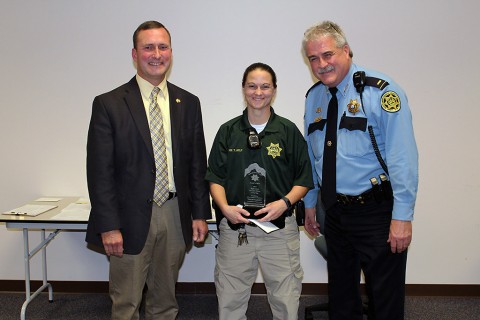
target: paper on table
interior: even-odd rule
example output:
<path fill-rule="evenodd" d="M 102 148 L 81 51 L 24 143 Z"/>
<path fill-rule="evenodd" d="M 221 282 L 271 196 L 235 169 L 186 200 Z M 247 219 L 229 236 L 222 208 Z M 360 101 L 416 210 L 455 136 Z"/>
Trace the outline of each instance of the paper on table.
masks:
<path fill-rule="evenodd" d="M 33 201 L 38 202 L 57 202 L 61 200 L 62 198 L 46 197 L 43 197 L 39 198 Z"/>
<path fill-rule="evenodd" d="M 61 212 L 50 219 L 57 220 L 87 221 L 89 217 L 91 206 L 89 202 L 82 202 L 78 201 L 70 204 L 68 206 L 61 210 Z M 83 200 L 82 198 L 78 200 Z"/>
<path fill-rule="evenodd" d="M 13 215 L 37 216 L 38 215 L 45 212 L 55 208 L 58 206 L 50 205 L 36 205 L 28 204 L 2 213 L 2 214 Z"/>

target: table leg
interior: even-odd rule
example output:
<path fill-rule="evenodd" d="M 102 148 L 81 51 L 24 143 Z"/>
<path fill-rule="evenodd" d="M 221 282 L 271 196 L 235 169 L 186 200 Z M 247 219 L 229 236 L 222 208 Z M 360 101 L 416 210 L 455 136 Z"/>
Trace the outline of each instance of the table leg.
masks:
<path fill-rule="evenodd" d="M 29 303 L 37 296 L 47 288 L 49 292 L 49 302 L 53 302 L 53 290 L 51 284 L 47 280 L 47 268 L 46 251 L 46 247 L 49 243 L 61 230 L 57 230 L 53 232 L 45 239 L 45 229 L 41 229 L 41 242 L 35 249 L 30 252 L 29 245 L 29 240 L 28 229 L 24 227 L 23 231 L 24 245 L 24 258 L 26 299 L 22 306 L 21 313 L 21 320 L 26 320 L 26 309 Z M 30 259 L 40 250 L 42 250 L 42 277 L 43 282 L 41 287 L 36 290 L 32 295 L 31 293 L 30 280 Z"/>

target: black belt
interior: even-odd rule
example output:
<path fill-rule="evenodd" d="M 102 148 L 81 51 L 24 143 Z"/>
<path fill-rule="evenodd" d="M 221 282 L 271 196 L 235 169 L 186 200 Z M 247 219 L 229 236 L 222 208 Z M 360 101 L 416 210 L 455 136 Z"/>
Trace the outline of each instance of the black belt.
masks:
<path fill-rule="evenodd" d="M 370 189 L 357 196 L 353 196 L 337 193 L 336 196 L 337 203 L 339 203 L 343 205 L 363 205 L 371 202 L 375 200 L 374 193 L 372 189 Z"/>
<path fill-rule="evenodd" d="M 290 210 L 287 210 L 283 213 L 284 214 L 277 219 L 282 218 L 282 216 L 287 217 L 289 217 L 293 215 L 294 210 L 293 206 Z M 248 226 L 257 227 L 256 223 L 250 222 L 247 224 Z"/>
<path fill-rule="evenodd" d="M 284 212 L 283 215 L 285 215 L 285 217 L 289 217 L 293 215 L 294 210 L 294 206 L 293 205 L 291 209 Z"/>
<path fill-rule="evenodd" d="M 170 200 L 176 197 L 177 195 L 177 193 L 175 192 L 169 192 L 169 195 L 167 200 Z"/>

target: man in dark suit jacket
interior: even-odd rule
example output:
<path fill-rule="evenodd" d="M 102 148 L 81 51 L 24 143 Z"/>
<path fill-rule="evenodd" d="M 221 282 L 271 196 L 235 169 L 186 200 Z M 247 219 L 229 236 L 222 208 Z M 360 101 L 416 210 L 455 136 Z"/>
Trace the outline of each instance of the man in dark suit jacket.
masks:
<path fill-rule="evenodd" d="M 166 75 L 170 66 L 172 54 L 170 32 L 157 21 L 147 21 L 139 26 L 134 34 L 132 56 L 137 68 L 137 75 L 127 83 L 94 99 L 87 146 L 87 180 L 92 207 L 86 237 L 86 242 L 102 247 L 110 258 L 110 295 L 112 299 L 112 319 L 138 319 L 138 312 L 145 283 L 147 288 L 145 307 L 146 319 L 175 319 L 178 312 L 178 305 L 175 298 L 175 285 L 185 253 L 193 241 L 202 242 L 209 230 L 205 220 L 211 218 L 208 187 L 204 179 L 207 165 L 200 101 L 196 96 L 166 81 Z M 153 199 L 157 168 L 155 162 L 150 129 L 151 118 L 149 111 L 152 101 L 151 92 L 154 87 L 161 89 L 156 100 L 162 113 L 168 169 L 168 201 L 157 204 Z"/>

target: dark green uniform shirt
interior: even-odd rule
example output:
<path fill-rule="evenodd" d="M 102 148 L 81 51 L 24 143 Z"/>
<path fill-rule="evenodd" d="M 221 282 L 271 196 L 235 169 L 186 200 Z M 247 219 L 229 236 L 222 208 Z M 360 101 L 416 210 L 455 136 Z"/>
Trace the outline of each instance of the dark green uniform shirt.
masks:
<path fill-rule="evenodd" d="M 285 118 L 275 114 L 271 107 L 271 115 L 265 128 L 259 135 L 261 142 L 261 149 L 249 149 L 247 141 L 249 133 L 254 128 L 249 124 L 246 108 L 243 114 L 227 122 L 220 127 L 214 140 L 208 161 L 208 167 L 205 180 L 221 185 L 225 188 L 228 205 L 244 205 L 245 198 L 244 185 L 245 169 L 255 163 L 266 171 L 266 204 L 278 200 L 289 192 L 293 186 L 302 186 L 313 189 L 312 169 L 309 158 L 305 139 L 294 123 Z M 224 217 L 217 209 L 217 224 Z"/>

